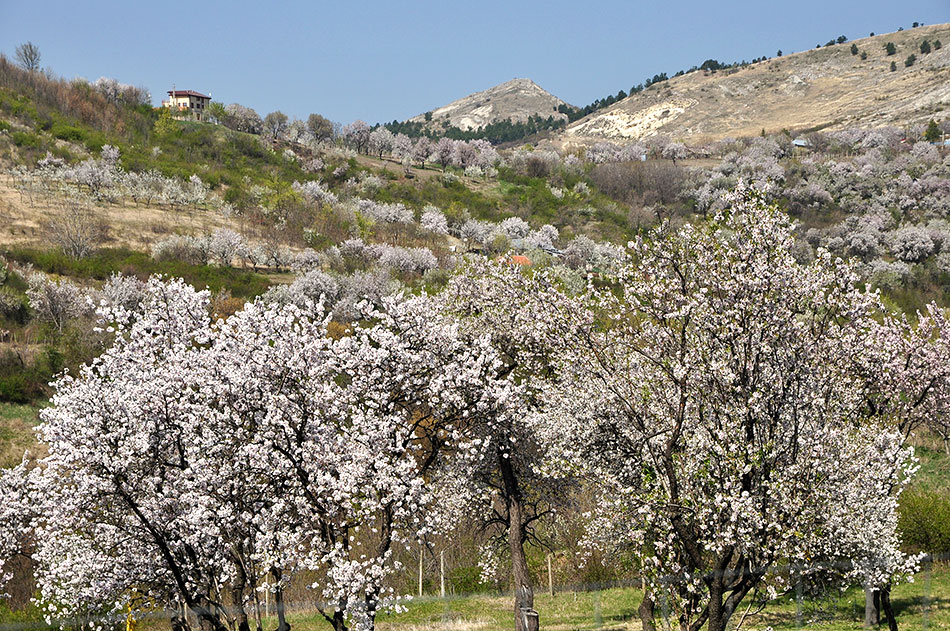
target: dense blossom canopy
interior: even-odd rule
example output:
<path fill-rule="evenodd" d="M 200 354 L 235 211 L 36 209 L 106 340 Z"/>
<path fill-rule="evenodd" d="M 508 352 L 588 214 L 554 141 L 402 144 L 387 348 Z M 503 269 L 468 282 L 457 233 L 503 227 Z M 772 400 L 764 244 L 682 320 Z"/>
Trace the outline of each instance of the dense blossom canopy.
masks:
<path fill-rule="evenodd" d="M 220 585 L 232 585 L 229 606 L 243 607 L 264 575 L 279 587 L 298 570 L 310 570 L 330 621 L 365 628 L 381 608 L 394 603 L 383 580 L 394 569 L 393 548 L 410 544 L 430 529 L 424 518 L 433 499 L 423 480 L 430 445 L 452 434 L 458 421 L 472 413 L 504 408 L 516 386 L 494 376 L 497 359 L 487 342 L 458 338 L 454 325 L 434 317 L 425 298 L 386 303 L 386 311 L 363 311 L 376 325 L 336 339 L 328 336 L 321 306 L 254 302 L 226 321 L 210 323 L 207 292 L 197 292 L 179 281 L 150 280 L 140 309 L 131 313 L 119 305 L 102 313 L 116 328 L 116 343 L 76 377 L 65 375 L 38 431 L 50 453 L 39 462 L 35 514 L 37 581 L 52 614 L 77 613 L 88 607 L 118 610 L 133 593 L 169 604 L 181 598 L 199 617 L 217 629 L 226 600 Z"/>
<path fill-rule="evenodd" d="M 864 379 L 852 359 L 865 353 L 882 308 L 876 295 L 859 289 L 851 266 L 824 253 L 807 266 L 794 261 L 790 220 L 749 189 L 740 189 L 707 227 L 665 225 L 649 238 L 631 243 L 629 257 L 608 285 L 592 295 L 602 326 L 581 337 L 565 357 L 562 379 L 549 389 L 548 439 L 559 445 L 564 466 L 582 469 L 601 484 L 602 500 L 590 534 L 593 544 L 631 547 L 642 563 L 648 609 L 657 593 L 670 591 L 678 617 L 689 628 L 723 629 L 740 600 L 754 590 L 766 589 L 773 595 L 787 589 L 789 576 L 771 569 L 780 563 L 794 567 L 795 580 L 811 581 L 833 575 L 877 586 L 914 565 L 899 549 L 896 522 L 897 497 L 914 468 L 910 452 L 884 409 L 868 414 Z M 892 397 L 908 385 L 894 381 L 880 386 Z"/>

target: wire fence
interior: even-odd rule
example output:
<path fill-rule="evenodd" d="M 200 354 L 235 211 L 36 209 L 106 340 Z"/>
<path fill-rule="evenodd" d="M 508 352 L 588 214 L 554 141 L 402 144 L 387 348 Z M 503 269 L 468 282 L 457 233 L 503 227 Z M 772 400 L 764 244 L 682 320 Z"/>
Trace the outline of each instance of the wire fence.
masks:
<path fill-rule="evenodd" d="M 540 612 L 540 629 L 550 626 L 573 631 L 639 629 L 640 579 L 591 583 L 557 584 L 549 563 L 546 574 L 535 588 L 535 608 Z M 440 564 L 439 591 L 412 595 L 401 600 L 407 612 L 379 617 L 379 628 L 412 631 L 434 630 L 483 631 L 512 628 L 514 593 L 506 590 L 454 593 L 446 589 L 444 564 Z M 845 590 L 831 590 L 820 595 L 808 594 L 800 580 L 785 595 L 775 599 L 758 611 L 755 603 L 747 598 L 731 619 L 731 631 L 762 629 L 802 629 L 816 627 L 838 630 L 867 628 L 866 592 L 857 585 Z M 950 628 L 950 554 L 924 555 L 913 581 L 895 584 L 890 595 L 900 629 L 920 629 L 926 631 Z M 94 631 L 150 629 L 200 629 L 193 612 L 179 608 L 42 620 L 22 619 L 22 614 L 0 611 L 0 631 L 29 631 L 51 629 Z M 328 604 L 317 600 L 295 599 L 284 602 L 284 612 L 293 630 L 312 631 L 330 628 L 319 612 L 328 610 Z M 657 590 L 656 615 L 657 630 L 669 631 L 680 628 L 675 609 L 663 589 Z M 278 627 L 274 603 L 263 602 L 259 613 L 247 608 L 251 631 L 271 631 Z M 793 577 L 815 570 L 848 569 L 840 565 L 825 564 L 809 566 L 780 566 L 767 568 L 770 573 Z M 227 620 L 233 620 L 238 611 L 222 607 L 214 609 Z M 657 580 L 661 584 L 673 585 L 683 580 L 681 576 L 665 576 Z M 879 618 L 872 625 L 886 625 L 884 614 L 878 609 Z"/>

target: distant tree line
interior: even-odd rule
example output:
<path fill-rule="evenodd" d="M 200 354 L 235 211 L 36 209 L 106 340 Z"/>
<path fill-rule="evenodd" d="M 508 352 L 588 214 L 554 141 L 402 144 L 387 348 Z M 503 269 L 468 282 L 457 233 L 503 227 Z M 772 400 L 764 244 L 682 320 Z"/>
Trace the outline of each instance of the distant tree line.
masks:
<path fill-rule="evenodd" d="M 495 144 L 517 141 L 534 134 L 544 131 L 562 129 L 568 124 L 564 119 L 554 116 L 543 117 L 538 114 L 533 114 L 525 121 L 513 121 L 509 119 L 494 122 L 476 129 L 464 130 L 455 126 L 444 124 L 440 127 L 431 127 L 422 122 L 412 121 L 399 122 L 395 120 L 382 126 L 395 134 L 402 133 L 412 138 L 427 137 L 431 139 L 445 137 L 450 139 L 467 141 L 483 139 Z M 557 111 L 564 113 L 560 108 L 565 106 L 560 106 Z"/>
<path fill-rule="evenodd" d="M 631 95 L 639 93 L 654 85 L 667 81 L 669 77 L 666 72 L 662 72 L 646 79 L 642 82 L 631 87 L 629 93 L 621 89 L 616 95 L 611 95 L 595 100 L 586 106 L 578 108 L 565 104 L 558 106 L 557 111 L 568 116 L 568 121 L 573 122 L 601 109 L 605 108 Z M 756 63 L 768 60 L 767 55 L 754 59 L 750 62 L 744 60 L 731 63 L 722 63 L 714 59 L 708 59 L 698 66 L 694 66 L 686 70 L 679 70 L 672 76 L 677 77 L 700 70 L 709 72 L 747 66 L 751 63 Z"/>

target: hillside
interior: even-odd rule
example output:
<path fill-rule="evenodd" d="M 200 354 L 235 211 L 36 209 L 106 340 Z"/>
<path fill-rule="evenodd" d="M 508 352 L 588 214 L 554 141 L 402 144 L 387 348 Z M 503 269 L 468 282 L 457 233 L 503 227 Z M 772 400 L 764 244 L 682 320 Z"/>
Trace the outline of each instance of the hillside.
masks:
<path fill-rule="evenodd" d="M 553 117 L 558 120 L 567 120 L 567 116 L 557 111 L 558 106 L 567 104 L 548 92 L 529 79 L 523 78 L 516 78 L 483 91 L 472 94 L 431 111 L 431 120 L 427 122 L 425 113 L 412 118 L 408 122 L 427 123 L 426 127 L 450 126 L 469 131 L 509 119 L 513 122 L 526 122 L 532 115 L 544 118 Z"/>
<path fill-rule="evenodd" d="M 919 46 L 926 40 L 932 44 L 937 40 L 950 44 L 950 24 L 940 24 L 870 37 L 770 59 L 742 67 L 716 71 L 698 70 L 657 84 L 573 123 L 555 137 L 559 147 L 584 146 L 601 140 L 632 141 L 662 134 L 695 144 L 728 137 L 740 137 L 789 130 L 839 129 L 852 126 L 871 127 L 925 123 L 950 102 L 950 47 L 945 46 L 923 55 Z M 889 56 L 884 48 L 889 41 L 896 46 L 895 54 Z M 910 67 L 904 64 L 912 53 L 917 59 Z M 858 48 L 857 54 L 852 54 L 852 43 Z"/>

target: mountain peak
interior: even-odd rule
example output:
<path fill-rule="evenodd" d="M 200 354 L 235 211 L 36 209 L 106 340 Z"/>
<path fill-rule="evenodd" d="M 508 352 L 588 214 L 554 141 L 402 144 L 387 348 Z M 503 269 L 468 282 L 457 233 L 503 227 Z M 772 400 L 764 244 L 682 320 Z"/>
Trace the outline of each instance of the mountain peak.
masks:
<path fill-rule="evenodd" d="M 427 121 L 425 113 L 414 117 L 409 121 L 424 123 L 434 127 L 444 124 L 466 130 L 478 129 L 490 124 L 509 119 L 514 122 L 523 122 L 536 115 L 546 118 L 553 116 L 560 119 L 566 119 L 566 115 L 559 113 L 557 107 L 566 103 L 546 91 L 529 78 L 515 78 L 485 90 L 474 93 L 431 111 L 431 120 Z"/>

